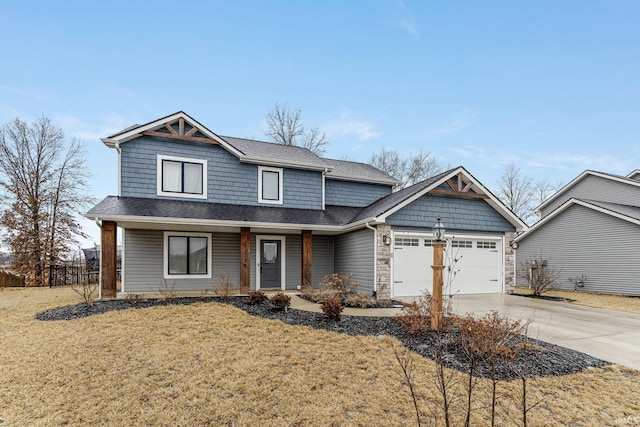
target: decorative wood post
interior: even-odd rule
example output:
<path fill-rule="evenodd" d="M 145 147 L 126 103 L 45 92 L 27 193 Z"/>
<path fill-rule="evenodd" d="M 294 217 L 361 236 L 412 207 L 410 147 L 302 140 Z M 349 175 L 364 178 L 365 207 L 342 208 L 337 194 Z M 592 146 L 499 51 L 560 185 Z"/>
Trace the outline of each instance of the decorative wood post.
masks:
<path fill-rule="evenodd" d="M 301 285 L 302 289 L 308 289 L 312 287 L 312 232 L 308 230 L 302 230 L 302 246 L 301 269 Z"/>
<path fill-rule="evenodd" d="M 250 228 L 246 227 L 242 227 L 240 235 L 241 239 L 241 249 L 240 260 L 240 293 L 245 294 L 249 293 L 250 289 Z"/>
<path fill-rule="evenodd" d="M 444 267 L 443 262 L 443 255 L 445 242 L 440 241 L 438 242 L 434 241 L 432 244 L 434 257 L 432 266 L 433 272 L 433 282 L 431 324 L 433 330 L 440 331 L 442 330 L 444 321 L 443 316 L 443 308 L 442 304 L 443 294 L 443 271 Z"/>
<path fill-rule="evenodd" d="M 101 288 L 101 294 L 102 298 L 115 298 L 117 293 L 116 276 L 117 254 L 117 223 L 112 221 L 103 221 L 101 228 L 101 275 L 102 279 Z"/>

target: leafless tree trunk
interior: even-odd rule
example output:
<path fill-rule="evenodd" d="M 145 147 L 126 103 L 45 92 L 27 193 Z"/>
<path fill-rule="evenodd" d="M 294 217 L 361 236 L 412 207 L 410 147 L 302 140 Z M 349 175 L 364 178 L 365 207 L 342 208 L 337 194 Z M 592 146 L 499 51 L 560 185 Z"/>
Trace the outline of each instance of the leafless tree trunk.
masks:
<path fill-rule="evenodd" d="M 15 270 L 28 277 L 30 285 L 41 286 L 46 284 L 48 266 L 57 259 L 60 253 L 69 250 L 75 242 L 75 237 L 83 234 L 75 215 L 93 200 L 84 190 L 88 174 L 84 164 L 84 152 L 80 143 L 75 140 L 65 152 L 64 135 L 62 130 L 52 125 L 48 118 L 43 117 L 30 125 L 18 118 L 4 125 L 0 130 L 0 187 L 3 191 L 5 203 L 0 220 L 0 226 L 6 230 L 4 241 L 12 250 Z"/>
<path fill-rule="evenodd" d="M 526 175 L 514 164 L 510 164 L 505 169 L 498 182 L 498 189 L 497 194 L 500 200 L 525 222 L 529 221 L 533 215 L 531 204 L 533 196 L 533 184 L 531 179 Z"/>
<path fill-rule="evenodd" d="M 287 104 L 282 104 L 276 103 L 273 109 L 267 115 L 267 124 L 268 128 L 265 132 L 265 135 L 270 137 L 275 142 L 283 145 L 294 146 L 300 146 L 308 149 L 318 156 L 323 155 L 329 142 L 326 132 L 321 131 L 318 127 L 312 128 L 309 132 L 305 132 L 301 117 L 301 110 L 290 111 Z"/>

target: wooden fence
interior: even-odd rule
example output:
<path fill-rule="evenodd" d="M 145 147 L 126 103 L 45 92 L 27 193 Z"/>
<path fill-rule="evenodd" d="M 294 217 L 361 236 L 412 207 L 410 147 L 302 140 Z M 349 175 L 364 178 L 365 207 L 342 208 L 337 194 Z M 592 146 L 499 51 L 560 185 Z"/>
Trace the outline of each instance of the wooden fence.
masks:
<path fill-rule="evenodd" d="M 19 276 L 9 272 L 0 270 L 0 287 L 25 287 L 25 276 Z"/>

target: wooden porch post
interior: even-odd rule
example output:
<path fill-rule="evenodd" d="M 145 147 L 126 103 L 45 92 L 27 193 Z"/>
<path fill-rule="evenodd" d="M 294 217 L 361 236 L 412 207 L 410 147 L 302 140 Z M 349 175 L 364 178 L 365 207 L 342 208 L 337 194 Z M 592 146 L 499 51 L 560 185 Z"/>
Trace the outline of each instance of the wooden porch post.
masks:
<path fill-rule="evenodd" d="M 241 239 L 240 258 L 240 293 L 247 294 L 250 290 L 250 227 L 242 227 L 240 235 Z"/>
<path fill-rule="evenodd" d="M 443 264 L 444 258 L 443 254 L 445 242 L 437 241 L 432 242 L 433 252 L 433 263 L 432 267 L 433 271 L 432 304 L 431 323 L 432 329 L 436 331 L 441 331 L 444 323 L 443 314 L 443 307 L 442 303 L 443 295 L 443 272 L 444 266 Z"/>
<path fill-rule="evenodd" d="M 116 278 L 117 252 L 117 223 L 113 221 L 103 221 L 101 229 L 101 277 L 102 275 L 101 292 L 102 298 L 115 298 L 117 293 Z"/>
<path fill-rule="evenodd" d="M 312 232 L 308 230 L 302 230 L 302 246 L 301 269 L 301 285 L 302 289 L 308 289 L 312 287 Z"/>

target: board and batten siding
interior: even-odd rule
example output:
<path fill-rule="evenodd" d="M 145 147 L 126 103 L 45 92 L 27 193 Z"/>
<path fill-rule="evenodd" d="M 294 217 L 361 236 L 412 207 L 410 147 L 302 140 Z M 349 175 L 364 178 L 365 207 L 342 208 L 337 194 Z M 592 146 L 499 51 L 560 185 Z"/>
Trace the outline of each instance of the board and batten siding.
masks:
<path fill-rule="evenodd" d="M 327 178 L 325 181 L 325 204 L 330 205 L 360 207 L 364 207 L 392 193 L 392 186 L 388 185 L 346 181 L 331 179 Z"/>
<path fill-rule="evenodd" d="M 333 236 L 313 235 L 312 244 L 312 286 L 317 288 L 324 276 L 334 273 L 334 242 L 335 238 Z"/>
<path fill-rule="evenodd" d="M 258 205 L 258 167 L 254 164 L 241 163 L 238 158 L 218 145 L 193 142 L 187 142 L 149 137 L 142 137 L 121 144 L 121 196 L 130 197 L 182 199 L 178 197 L 157 196 L 157 155 L 162 155 L 207 160 L 207 199 L 202 201 L 230 204 Z M 322 209 L 322 172 L 284 168 L 283 173 L 283 203 L 281 207 L 307 209 Z"/>
<path fill-rule="evenodd" d="M 437 217 L 441 218 L 448 232 L 455 231 L 497 232 L 502 233 L 515 231 L 515 227 L 485 201 L 481 199 L 425 195 L 389 216 L 386 222 L 392 226 L 405 227 L 417 227 L 431 230 L 435 223 Z"/>
<path fill-rule="evenodd" d="M 518 270 L 522 268 L 522 263 L 533 259 L 538 256 L 547 261 L 547 266 L 560 268 L 559 288 L 567 290 L 574 290 L 574 279 L 583 275 L 587 277 L 583 291 L 636 295 L 640 295 L 640 264 L 637 260 L 640 256 L 640 248 L 638 244 L 640 237 L 640 226 L 579 205 L 573 205 L 539 228 L 531 232 L 519 242 L 516 257 Z M 517 281 L 518 286 L 527 286 L 526 281 L 518 276 Z"/>
<path fill-rule="evenodd" d="M 212 273 L 212 278 L 164 279 L 164 232 L 160 230 L 125 229 L 124 273 L 125 287 L 124 291 L 128 293 L 155 292 L 165 283 L 169 288 L 173 288 L 177 291 L 213 290 L 216 285 L 216 277 L 227 275 L 231 278 L 234 287 L 239 288 L 240 268 L 240 235 L 233 233 L 211 233 L 212 264 L 210 268 Z"/>
<path fill-rule="evenodd" d="M 348 275 L 352 273 L 352 280 L 360 282 L 359 290 L 366 292 L 374 292 L 374 253 L 375 249 L 374 240 L 374 231 L 368 229 L 364 229 L 345 234 L 336 236 L 335 241 L 335 267 L 336 273 Z"/>
<path fill-rule="evenodd" d="M 571 198 L 595 200 L 605 202 L 616 203 L 635 206 L 640 206 L 640 186 L 604 178 L 592 175 L 586 175 L 583 179 L 575 184 L 555 200 L 541 210 L 542 219 Z"/>

